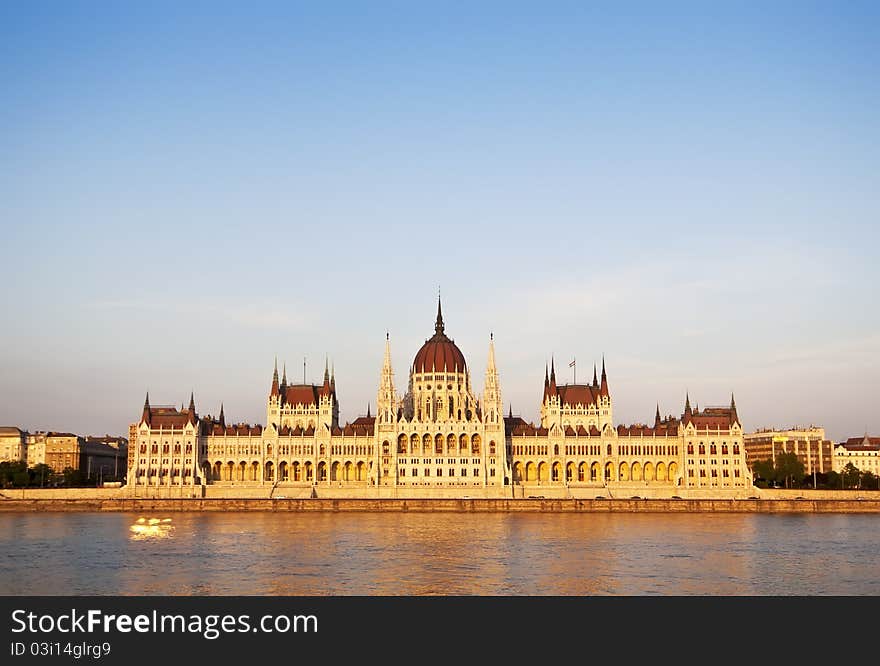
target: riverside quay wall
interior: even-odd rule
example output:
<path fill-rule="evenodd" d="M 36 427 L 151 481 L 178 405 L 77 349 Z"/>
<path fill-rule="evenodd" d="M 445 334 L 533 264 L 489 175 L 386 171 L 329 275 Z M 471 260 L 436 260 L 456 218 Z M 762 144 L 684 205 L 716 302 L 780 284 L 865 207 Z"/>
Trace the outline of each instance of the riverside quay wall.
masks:
<path fill-rule="evenodd" d="M 880 493 L 874 492 L 844 499 L 786 498 L 760 499 L 487 499 L 409 499 L 259 498 L 125 498 L 38 498 L 0 499 L 0 512 L 127 512 L 155 516 L 175 512 L 315 512 L 452 512 L 475 513 L 484 512 L 607 513 L 611 512 L 636 513 L 880 513 Z"/>

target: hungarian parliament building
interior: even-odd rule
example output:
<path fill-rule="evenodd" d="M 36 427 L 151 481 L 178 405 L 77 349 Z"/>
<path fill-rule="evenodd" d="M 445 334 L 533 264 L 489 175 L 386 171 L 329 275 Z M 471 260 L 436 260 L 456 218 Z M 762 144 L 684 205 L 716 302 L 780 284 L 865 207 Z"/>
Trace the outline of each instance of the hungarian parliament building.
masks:
<path fill-rule="evenodd" d="M 218 417 L 198 415 L 192 394 L 188 407 L 152 406 L 148 393 L 139 422 L 130 425 L 128 486 L 210 490 L 256 488 L 276 497 L 665 497 L 746 497 L 753 485 L 746 463 L 742 431 L 733 396 L 725 407 L 692 408 L 687 396 L 681 417 L 655 415 L 652 425 L 613 425 L 613 403 L 603 359 L 600 375 L 594 366 L 592 383 L 557 384 L 555 366 L 546 367 L 539 426 L 504 411 L 492 335 L 490 339 L 482 395 L 476 394 L 464 355 L 446 334 L 439 298 L 434 333 L 418 351 L 408 371 L 408 384 L 402 398 L 395 388 L 388 334 L 374 411 L 341 426 L 334 374 L 325 366 L 322 384 L 288 383 L 285 369 L 280 379 L 276 362 L 268 392 L 266 426 L 226 422 L 222 405 Z"/>

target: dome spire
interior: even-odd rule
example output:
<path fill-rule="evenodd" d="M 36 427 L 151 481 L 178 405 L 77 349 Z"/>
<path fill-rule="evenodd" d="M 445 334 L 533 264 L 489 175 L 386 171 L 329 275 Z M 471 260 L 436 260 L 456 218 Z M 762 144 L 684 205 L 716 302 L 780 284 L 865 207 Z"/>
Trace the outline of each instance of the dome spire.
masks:
<path fill-rule="evenodd" d="M 444 334 L 445 327 L 443 322 L 442 315 L 441 301 L 440 294 L 438 288 L 438 305 L 437 316 L 435 324 L 435 332 L 438 336 Z"/>

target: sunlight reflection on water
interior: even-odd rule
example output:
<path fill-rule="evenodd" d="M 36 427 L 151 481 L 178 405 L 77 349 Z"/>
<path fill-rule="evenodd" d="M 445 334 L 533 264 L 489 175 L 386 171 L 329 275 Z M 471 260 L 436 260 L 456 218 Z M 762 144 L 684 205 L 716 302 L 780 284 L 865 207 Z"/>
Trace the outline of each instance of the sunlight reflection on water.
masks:
<path fill-rule="evenodd" d="M 158 518 L 146 518 L 140 517 L 135 523 L 130 526 L 130 540 L 166 539 L 171 537 L 174 529 L 171 518 L 160 519 Z"/>

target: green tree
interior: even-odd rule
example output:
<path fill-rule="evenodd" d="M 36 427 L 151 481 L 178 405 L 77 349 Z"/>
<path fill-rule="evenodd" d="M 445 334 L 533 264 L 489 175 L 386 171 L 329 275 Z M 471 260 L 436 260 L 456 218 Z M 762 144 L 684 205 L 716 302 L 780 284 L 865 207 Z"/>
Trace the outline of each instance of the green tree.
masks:
<path fill-rule="evenodd" d="M 843 484 L 845 488 L 854 488 L 858 487 L 859 481 L 862 473 L 850 462 L 844 468 L 842 472 Z"/>
<path fill-rule="evenodd" d="M 860 488 L 867 489 L 876 489 L 880 490 L 880 479 L 870 471 L 865 471 L 867 472 L 862 473 L 860 479 Z"/>
<path fill-rule="evenodd" d="M 753 471 L 756 483 L 762 481 L 770 483 L 776 480 L 776 473 L 772 458 L 768 458 L 769 459 L 756 461 L 753 465 Z"/>
<path fill-rule="evenodd" d="M 787 452 L 777 455 L 775 469 L 777 480 L 784 481 L 786 489 L 802 482 L 805 473 L 803 463 L 799 460 L 797 455 L 793 452 Z"/>
<path fill-rule="evenodd" d="M 825 485 L 828 489 L 835 490 L 842 488 L 842 482 L 840 474 L 838 472 L 831 470 L 826 475 L 826 480 Z"/>
<path fill-rule="evenodd" d="M 31 468 L 30 471 L 31 481 L 32 485 L 41 487 L 48 485 L 54 473 L 53 469 L 45 463 L 40 463 Z"/>
<path fill-rule="evenodd" d="M 63 470 L 64 485 L 71 487 L 83 485 L 84 481 L 84 477 L 81 471 L 78 469 L 67 467 Z"/>
<path fill-rule="evenodd" d="M 27 472 L 27 468 L 25 462 L 15 461 L 8 461 L 0 463 L 0 486 L 5 487 L 16 485 L 16 475 Z"/>

